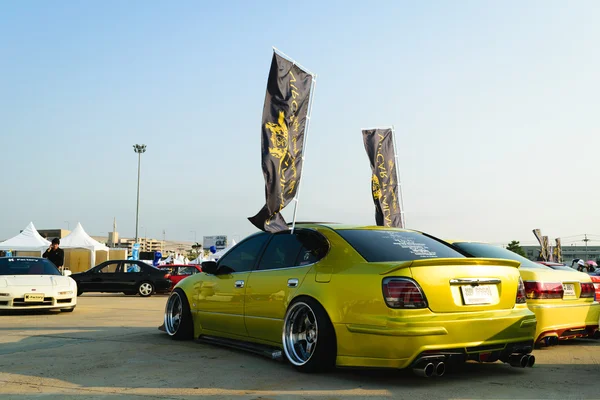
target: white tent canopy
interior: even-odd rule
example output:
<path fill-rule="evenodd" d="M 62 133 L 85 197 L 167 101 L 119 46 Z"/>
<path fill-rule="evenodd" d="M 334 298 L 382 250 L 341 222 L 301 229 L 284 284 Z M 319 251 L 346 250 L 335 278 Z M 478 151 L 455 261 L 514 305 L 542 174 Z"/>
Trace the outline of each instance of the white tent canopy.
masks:
<path fill-rule="evenodd" d="M 50 246 L 50 242 L 42 237 L 35 228 L 31 221 L 22 232 L 12 238 L 0 243 L 0 250 L 27 251 L 38 251 L 42 253 Z"/>
<path fill-rule="evenodd" d="M 75 248 L 82 248 L 90 250 L 91 254 L 90 258 L 92 267 L 95 266 L 95 251 L 109 251 L 109 248 L 105 245 L 97 241 L 88 235 L 83 228 L 79 222 L 71 233 L 61 240 L 60 247 L 64 249 Z"/>
<path fill-rule="evenodd" d="M 221 258 L 224 254 L 228 252 L 232 247 L 236 245 L 236 242 L 233 238 L 231 242 L 225 249 L 223 249 L 209 256 L 215 259 Z"/>

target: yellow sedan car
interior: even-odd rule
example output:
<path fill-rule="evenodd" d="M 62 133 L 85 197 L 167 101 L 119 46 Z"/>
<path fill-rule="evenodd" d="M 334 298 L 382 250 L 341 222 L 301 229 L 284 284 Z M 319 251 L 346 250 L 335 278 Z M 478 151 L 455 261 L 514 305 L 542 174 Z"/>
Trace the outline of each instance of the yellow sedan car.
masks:
<path fill-rule="evenodd" d="M 521 263 L 520 273 L 525 285 L 528 306 L 535 314 L 537 319 L 536 342 L 554 346 L 558 341 L 582 337 L 600 338 L 599 325 L 600 305 L 595 299 L 595 288 L 589 275 L 576 271 L 554 270 L 541 264 L 535 263 L 509 250 L 499 247 L 484 243 L 460 241 L 449 241 L 456 247 L 475 257 L 484 257 L 516 260 Z"/>
<path fill-rule="evenodd" d="M 314 224 L 299 224 L 294 232 L 257 233 L 238 243 L 217 262 L 202 263 L 203 273 L 193 275 L 178 283 L 167 301 L 163 329 L 175 339 L 199 338 L 214 343 L 257 351 L 262 348 L 275 358 L 285 356 L 297 369 L 310 372 L 333 367 L 362 367 L 411 368 L 421 376 L 443 375 L 447 364 L 469 360 L 485 362 L 503 361 L 517 367 L 532 366 L 535 360 L 531 354 L 536 323 L 535 315 L 527 308 L 524 288 L 515 261 L 468 258 L 442 241 L 418 232 L 388 228 Z"/>

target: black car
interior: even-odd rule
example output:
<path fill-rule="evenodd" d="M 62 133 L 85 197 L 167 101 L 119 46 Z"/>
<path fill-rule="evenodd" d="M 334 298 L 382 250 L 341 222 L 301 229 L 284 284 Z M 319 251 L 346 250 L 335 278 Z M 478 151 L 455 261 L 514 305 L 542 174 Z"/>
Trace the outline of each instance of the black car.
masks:
<path fill-rule="evenodd" d="M 171 282 L 165 272 L 143 262 L 134 260 L 111 260 L 102 263 L 84 272 L 70 275 L 77 282 L 78 292 L 78 296 L 85 292 L 122 292 L 128 295 L 133 295 L 138 294 L 144 297 L 148 297 L 157 292 L 168 292 L 171 287 Z"/>

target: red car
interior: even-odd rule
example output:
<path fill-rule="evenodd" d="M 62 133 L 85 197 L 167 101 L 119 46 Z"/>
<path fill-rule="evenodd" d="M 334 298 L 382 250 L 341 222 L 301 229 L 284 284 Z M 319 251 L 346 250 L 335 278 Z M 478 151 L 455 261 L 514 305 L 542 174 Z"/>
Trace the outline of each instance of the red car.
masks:
<path fill-rule="evenodd" d="M 157 267 L 165 272 L 166 270 L 170 274 L 169 278 L 172 283 L 171 289 L 179 282 L 185 278 L 194 274 L 200 273 L 202 271 L 200 265 L 195 264 L 181 265 L 177 265 L 173 264 L 171 265 L 162 265 Z"/>
<path fill-rule="evenodd" d="M 596 297 L 596 301 L 599 301 L 600 299 L 600 275 L 590 275 L 590 276 L 595 288 Z"/>

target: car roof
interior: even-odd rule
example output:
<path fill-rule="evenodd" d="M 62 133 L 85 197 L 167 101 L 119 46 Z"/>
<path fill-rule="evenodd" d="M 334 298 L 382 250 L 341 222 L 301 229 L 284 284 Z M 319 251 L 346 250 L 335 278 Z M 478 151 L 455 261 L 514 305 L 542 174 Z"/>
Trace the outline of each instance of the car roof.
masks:
<path fill-rule="evenodd" d="M 46 258 L 41 257 L 31 256 L 12 256 L 8 257 L 4 256 L 5 257 L 0 257 L 0 259 L 34 259 L 38 259 L 42 260 Z"/>
<path fill-rule="evenodd" d="M 368 225 L 346 224 L 326 222 L 297 222 L 296 227 L 308 228 L 323 227 L 328 228 L 334 230 L 347 230 L 351 229 L 362 230 L 392 230 L 404 232 L 422 233 L 418 231 L 398 228 L 379 226 Z"/>

